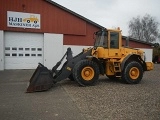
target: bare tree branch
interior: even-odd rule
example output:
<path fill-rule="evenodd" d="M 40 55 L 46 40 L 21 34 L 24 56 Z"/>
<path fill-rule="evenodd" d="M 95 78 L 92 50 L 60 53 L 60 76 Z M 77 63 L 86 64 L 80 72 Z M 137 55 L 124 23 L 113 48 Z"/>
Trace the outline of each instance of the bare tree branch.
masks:
<path fill-rule="evenodd" d="M 128 24 L 129 30 L 129 35 L 134 38 L 139 40 L 148 42 L 152 42 L 156 41 L 157 37 L 158 39 L 160 35 L 159 30 L 158 28 L 159 24 L 154 17 L 153 17 L 148 14 L 147 14 L 142 18 L 139 16 L 138 15 L 135 19 L 133 16 L 132 20 L 129 21 L 129 26 Z"/>

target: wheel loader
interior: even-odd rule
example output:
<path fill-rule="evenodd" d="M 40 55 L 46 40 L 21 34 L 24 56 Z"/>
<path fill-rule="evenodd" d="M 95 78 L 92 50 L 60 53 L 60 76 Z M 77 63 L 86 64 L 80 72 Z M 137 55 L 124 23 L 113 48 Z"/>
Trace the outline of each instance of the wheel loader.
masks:
<path fill-rule="evenodd" d="M 145 62 L 145 55 L 144 51 L 140 50 L 141 49 L 130 48 L 127 46 L 122 46 L 122 36 L 121 31 L 118 27 L 118 29 L 108 29 L 104 28 L 94 33 L 95 38 L 94 36 L 95 43 L 94 41 L 94 46 L 89 48 L 83 49 L 82 52 L 77 55 L 73 57 L 71 48 L 68 48 L 66 52 L 60 61 L 58 61 L 56 65 L 50 70 L 42 64 L 40 62 L 37 68 L 33 74 L 29 82 L 29 85 L 26 92 L 30 93 L 32 92 L 41 91 L 45 91 L 53 87 L 53 85 L 62 80 L 66 80 L 68 78 L 74 80 L 81 86 L 86 86 L 95 85 L 98 80 L 100 75 L 105 75 L 110 79 L 114 80 L 116 79 L 120 79 L 124 81 L 129 84 L 138 84 L 142 79 L 144 71 L 149 71 L 153 69 L 153 63 L 151 62 Z M 64 59 L 65 58 L 66 58 L 66 62 L 65 62 L 60 70 L 56 70 L 60 65 Z"/>

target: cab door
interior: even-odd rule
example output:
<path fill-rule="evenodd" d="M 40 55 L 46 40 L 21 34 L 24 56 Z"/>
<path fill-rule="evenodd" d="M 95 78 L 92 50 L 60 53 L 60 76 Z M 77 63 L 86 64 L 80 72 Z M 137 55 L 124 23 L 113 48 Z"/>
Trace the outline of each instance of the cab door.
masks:
<path fill-rule="evenodd" d="M 109 53 L 108 53 L 110 58 L 119 58 L 120 56 L 120 43 L 121 45 L 120 40 L 121 39 L 120 36 L 121 38 L 120 33 L 121 32 L 109 31 L 108 38 L 108 40 L 109 44 L 108 42 L 109 46 Z"/>

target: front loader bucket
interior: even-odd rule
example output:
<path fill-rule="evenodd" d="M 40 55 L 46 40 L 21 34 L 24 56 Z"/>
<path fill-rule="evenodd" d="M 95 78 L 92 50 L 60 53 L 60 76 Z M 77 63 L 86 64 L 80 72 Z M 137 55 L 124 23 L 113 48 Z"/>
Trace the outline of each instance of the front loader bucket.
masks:
<path fill-rule="evenodd" d="M 39 64 L 32 76 L 29 82 L 30 82 L 30 83 L 28 87 L 26 92 L 28 93 L 40 91 L 44 91 L 50 89 L 52 86 L 54 82 L 53 83 L 53 78 L 51 73 L 52 72 L 48 70 L 47 67 L 43 66 L 40 62 Z"/>

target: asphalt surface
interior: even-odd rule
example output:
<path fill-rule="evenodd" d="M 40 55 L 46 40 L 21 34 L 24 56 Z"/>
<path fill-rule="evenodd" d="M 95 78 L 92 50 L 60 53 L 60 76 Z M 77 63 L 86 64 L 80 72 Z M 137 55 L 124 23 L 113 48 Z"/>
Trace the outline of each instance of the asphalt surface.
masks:
<path fill-rule="evenodd" d="M 133 85 L 125 84 L 120 81 L 112 81 L 105 77 L 100 77 L 99 82 L 95 86 L 85 87 L 79 87 L 75 81 L 65 80 L 58 83 L 51 89 L 45 92 L 25 93 L 30 78 L 34 71 L 35 70 L 10 70 L 0 71 L 0 119 L 3 120 L 160 120 L 160 64 L 155 64 L 155 67 L 153 71 L 145 72 L 142 80 L 140 84 Z"/>

